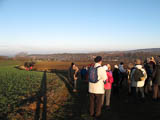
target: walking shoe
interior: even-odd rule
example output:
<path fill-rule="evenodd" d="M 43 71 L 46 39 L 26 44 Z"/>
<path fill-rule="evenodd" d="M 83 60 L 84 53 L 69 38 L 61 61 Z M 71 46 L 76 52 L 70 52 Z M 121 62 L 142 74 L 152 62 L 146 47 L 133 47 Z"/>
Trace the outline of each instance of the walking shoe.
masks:
<path fill-rule="evenodd" d="M 90 114 L 90 117 L 95 117 L 95 115 L 94 114 Z"/>
<path fill-rule="evenodd" d="M 158 102 L 158 99 L 154 98 L 152 98 L 153 103 L 154 102 Z"/>
<path fill-rule="evenodd" d="M 94 120 L 101 120 L 101 116 L 95 116 Z"/>
<path fill-rule="evenodd" d="M 106 108 L 104 108 L 108 111 L 110 111 L 110 106 L 106 106 Z"/>
<path fill-rule="evenodd" d="M 77 92 L 77 90 L 75 89 L 73 89 L 73 92 Z"/>

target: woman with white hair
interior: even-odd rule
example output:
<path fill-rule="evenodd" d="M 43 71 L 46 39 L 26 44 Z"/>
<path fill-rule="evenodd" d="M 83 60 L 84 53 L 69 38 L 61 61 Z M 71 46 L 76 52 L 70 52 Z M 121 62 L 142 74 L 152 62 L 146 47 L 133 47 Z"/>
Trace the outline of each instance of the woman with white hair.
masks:
<path fill-rule="evenodd" d="M 103 67 L 106 71 L 107 77 L 108 77 L 106 81 L 105 82 L 104 86 L 105 90 L 105 97 L 103 97 L 102 102 L 102 106 L 104 104 L 104 100 L 106 97 L 105 106 L 106 110 L 110 110 L 110 101 L 111 91 L 112 87 L 113 79 L 111 68 L 111 65 L 109 64 L 105 65 Z"/>

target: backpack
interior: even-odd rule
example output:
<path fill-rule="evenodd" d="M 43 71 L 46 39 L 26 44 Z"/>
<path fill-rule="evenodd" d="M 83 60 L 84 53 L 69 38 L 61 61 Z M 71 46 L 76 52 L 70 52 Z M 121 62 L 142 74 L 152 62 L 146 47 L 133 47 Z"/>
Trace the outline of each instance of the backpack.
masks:
<path fill-rule="evenodd" d="M 97 69 L 102 66 L 99 66 L 95 68 L 96 67 L 91 66 L 89 70 L 89 77 L 88 75 L 89 82 L 93 83 L 97 83 L 98 82 L 98 78 Z"/>
<path fill-rule="evenodd" d="M 135 81 L 139 81 L 143 80 L 144 76 L 143 71 L 137 68 L 134 68 L 134 72 L 132 76 L 134 80 Z"/>

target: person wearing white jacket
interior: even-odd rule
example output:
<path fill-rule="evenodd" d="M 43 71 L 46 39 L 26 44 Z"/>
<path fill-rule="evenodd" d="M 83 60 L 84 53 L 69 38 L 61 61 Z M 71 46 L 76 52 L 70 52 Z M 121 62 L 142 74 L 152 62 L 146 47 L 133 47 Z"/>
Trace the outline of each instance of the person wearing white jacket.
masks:
<path fill-rule="evenodd" d="M 132 67 L 131 74 L 131 90 L 132 94 L 135 98 L 135 100 L 138 100 L 138 93 L 142 94 L 141 95 L 141 99 L 144 100 L 144 96 L 145 98 L 144 93 L 144 88 L 145 80 L 147 79 L 147 75 L 145 69 L 144 70 L 142 64 L 141 66 L 141 61 L 140 59 L 136 59 L 135 61 L 135 65 L 133 69 Z M 136 72 L 136 69 L 140 70 L 142 72 L 137 73 L 139 72 Z M 138 78 L 140 80 L 134 80 Z M 134 77 L 135 75 L 136 77 L 136 78 Z"/>
<path fill-rule="evenodd" d="M 104 88 L 104 83 L 107 78 L 107 75 L 105 70 L 102 66 L 101 68 L 102 61 L 102 57 L 100 56 L 98 56 L 94 59 L 95 63 L 94 68 L 98 68 L 97 69 L 98 82 L 94 83 L 89 82 L 89 86 L 90 102 L 90 116 L 94 116 L 95 114 L 95 117 L 99 117 L 101 114 L 102 100 L 102 96 L 103 96 L 105 91 Z"/>

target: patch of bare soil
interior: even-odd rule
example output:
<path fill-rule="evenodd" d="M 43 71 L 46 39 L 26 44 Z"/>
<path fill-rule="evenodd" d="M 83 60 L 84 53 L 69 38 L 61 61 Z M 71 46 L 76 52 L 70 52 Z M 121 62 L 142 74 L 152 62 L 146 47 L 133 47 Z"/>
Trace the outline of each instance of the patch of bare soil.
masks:
<path fill-rule="evenodd" d="M 59 79 L 56 75 L 52 78 L 53 79 L 49 81 L 48 82 L 46 73 L 45 71 L 41 82 L 41 87 L 37 94 L 28 98 L 22 99 L 21 103 L 20 104 L 14 112 L 14 114 L 10 113 L 9 118 L 11 120 L 37 120 L 41 119 L 45 120 L 48 119 L 52 119 L 52 114 L 60 108 L 69 97 L 69 93 L 63 81 Z M 56 74 L 54 73 L 49 73 L 51 74 Z"/>

